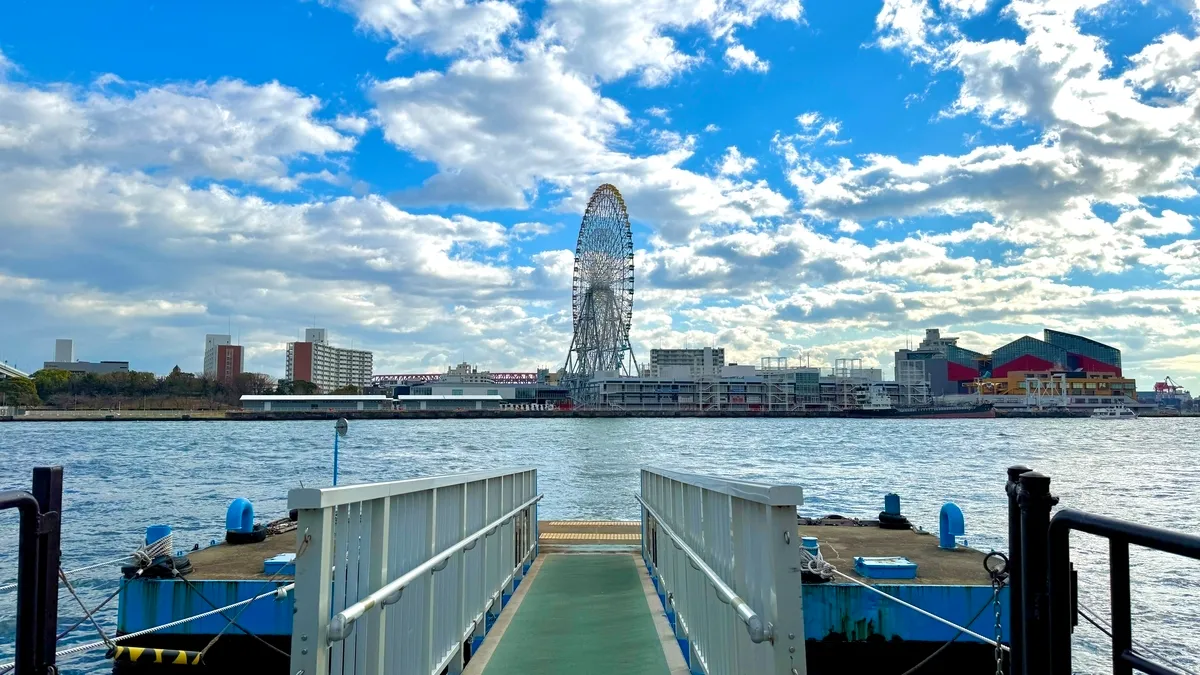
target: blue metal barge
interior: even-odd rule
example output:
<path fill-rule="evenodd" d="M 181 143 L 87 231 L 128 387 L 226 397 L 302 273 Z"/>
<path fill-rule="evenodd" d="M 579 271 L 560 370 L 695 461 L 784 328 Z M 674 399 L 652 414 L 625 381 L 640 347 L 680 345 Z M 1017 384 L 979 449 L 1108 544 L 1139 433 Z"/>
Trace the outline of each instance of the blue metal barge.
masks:
<path fill-rule="evenodd" d="M 826 563 L 893 597 L 983 635 L 996 635 L 992 603 L 995 598 L 980 552 L 950 543 L 906 527 L 887 530 L 878 520 L 798 519 L 799 487 L 766 486 L 656 470 L 643 471 L 643 521 L 536 521 L 536 470 L 527 469 L 301 491 L 289 495 L 299 522 L 257 542 L 238 545 L 220 544 L 186 554 L 192 572 L 173 578 L 128 578 L 120 592 L 119 634 L 135 634 L 207 612 L 209 616 L 128 639 L 124 645 L 205 653 L 204 663 L 213 671 L 251 667 L 257 672 L 295 673 L 295 648 L 308 649 L 313 641 L 294 634 L 301 616 L 312 610 L 297 602 L 292 583 L 304 587 L 305 561 L 311 559 L 314 523 L 332 534 L 328 580 L 335 594 L 321 614 L 339 613 L 367 600 L 366 617 L 389 599 L 415 620 L 417 607 L 403 608 L 416 592 L 423 608 L 437 596 L 477 610 L 467 610 L 461 644 L 427 666 L 469 663 L 538 556 L 585 552 L 640 556 L 647 583 L 653 586 L 659 599 L 649 607 L 670 624 L 679 651 L 692 672 L 715 672 L 702 667 L 702 647 L 676 608 L 678 593 L 660 558 L 670 519 L 680 528 L 689 522 L 686 509 L 669 516 L 649 505 L 668 491 L 699 501 L 694 513 L 696 554 L 736 578 L 739 569 L 759 556 L 747 533 L 765 526 L 774 513 L 791 520 L 780 579 L 747 577 L 736 583 L 742 596 L 757 588 L 763 604 L 775 593 L 773 583 L 795 583 L 797 594 L 791 609 L 774 599 L 775 611 L 785 611 L 810 673 L 852 672 L 884 664 L 916 663 L 956 636 L 956 629 L 920 614 L 857 583 L 814 576 L 801 583 L 800 542 L 823 553 Z M 960 672 L 963 663 L 994 664 L 992 647 L 961 635 L 925 672 Z M 398 569 L 412 576 L 398 597 L 372 599 L 366 588 L 384 586 L 372 559 L 404 560 Z M 857 562 L 903 560 L 899 578 L 873 579 L 855 570 Z M 142 658 L 117 662 L 117 673 L 153 672 L 165 667 L 143 651 Z M 489 593 L 469 579 L 472 566 L 481 566 L 503 584 Z M 458 545 L 459 549 L 418 575 L 410 574 L 421 561 Z M 1001 641 L 1008 641 L 1008 591 L 1000 589 Z M 371 544 L 399 522 L 385 551 Z M 787 503 L 767 504 L 754 501 L 755 489 Z M 329 643 L 345 657 L 348 637 Z M 742 555 L 728 549 L 738 540 L 749 548 Z M 211 610 L 248 601 L 242 606 L 217 614 Z M 724 613 L 724 604 L 705 611 Z M 670 500 L 658 507 L 671 512 Z M 459 567 L 449 578 L 443 570 Z"/>

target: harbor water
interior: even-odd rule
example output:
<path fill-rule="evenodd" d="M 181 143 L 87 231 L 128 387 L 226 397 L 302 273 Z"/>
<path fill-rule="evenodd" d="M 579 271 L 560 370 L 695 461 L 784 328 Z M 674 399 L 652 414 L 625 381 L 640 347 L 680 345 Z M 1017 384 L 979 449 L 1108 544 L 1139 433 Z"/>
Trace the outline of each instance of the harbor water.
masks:
<path fill-rule="evenodd" d="M 917 525 L 936 531 L 938 509 L 949 500 L 964 510 L 970 547 L 1006 549 L 1005 468 L 1021 463 L 1050 475 L 1061 505 L 1200 534 L 1200 418 L 1160 418 L 1118 422 L 1095 420 L 594 419 L 357 421 L 340 445 L 340 485 L 528 464 L 539 469 L 542 519 L 635 519 L 639 466 L 647 465 L 747 479 L 800 484 L 806 492 L 802 515 L 876 516 L 888 491 L 901 495 L 904 514 Z M 139 544 L 147 524 L 172 524 L 177 549 L 223 537 L 225 507 L 237 496 L 251 499 L 262 522 L 286 515 L 286 493 L 291 487 L 329 485 L 332 477 L 333 422 L 220 422 L 142 422 L 15 423 L 0 425 L 0 488 L 28 488 L 33 466 L 58 464 L 64 466 L 63 565 L 67 570 L 127 554 Z M 1132 562 L 1135 639 L 1191 670 L 1200 671 L 1200 563 L 1134 548 Z M 1107 543 L 1103 540 L 1077 534 L 1072 540 L 1082 604 L 1107 620 Z M 1075 636 L 1077 673 L 1109 671 L 1108 638 L 1082 620 Z M 81 573 L 72 580 L 85 603 L 93 607 L 117 587 L 116 566 Z M 0 586 L 16 578 L 17 542 L 16 512 L 0 514 Z M 3 590 L 0 594 L 0 663 L 11 661 L 17 594 Z M 110 670 L 101 650 L 63 662 L 63 673 L 101 673 Z M 84 615 L 65 592 L 60 600 L 60 624 L 64 630 Z M 60 648 L 96 640 L 95 630 L 82 626 L 60 643 Z M 115 601 L 98 615 L 104 628 L 115 627 Z"/>

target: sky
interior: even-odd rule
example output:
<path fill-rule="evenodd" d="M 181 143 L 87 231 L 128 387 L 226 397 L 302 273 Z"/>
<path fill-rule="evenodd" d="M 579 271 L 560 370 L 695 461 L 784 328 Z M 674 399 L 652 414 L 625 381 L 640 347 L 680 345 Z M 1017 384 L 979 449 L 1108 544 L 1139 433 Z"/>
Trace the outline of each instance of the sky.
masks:
<path fill-rule="evenodd" d="M 1192 0 L 891 0 L 842 3 L 795 0 L 349 0 L 176 3 L 112 2 L 11 2 L 0 9 L 0 359 L 31 372 L 53 356 L 54 338 L 73 338 L 79 360 L 128 360 L 137 371 L 202 370 L 204 334 L 230 332 L 246 349 L 246 369 L 283 376 L 286 344 L 311 326 L 326 327 L 334 344 L 374 350 L 376 373 L 437 372 L 463 359 L 497 371 L 562 367 L 570 342 L 573 253 L 583 208 L 595 187 L 610 182 L 622 191 L 632 220 L 636 283 L 631 340 L 641 362 L 654 347 L 725 346 L 730 362 L 782 355 L 821 366 L 852 357 L 891 372 L 894 352 L 934 326 L 980 352 L 1049 326 L 1121 347 L 1126 371 L 1145 389 L 1165 375 L 1200 386 L 1200 246 L 1196 171 L 1200 161 L 1200 10 Z"/>

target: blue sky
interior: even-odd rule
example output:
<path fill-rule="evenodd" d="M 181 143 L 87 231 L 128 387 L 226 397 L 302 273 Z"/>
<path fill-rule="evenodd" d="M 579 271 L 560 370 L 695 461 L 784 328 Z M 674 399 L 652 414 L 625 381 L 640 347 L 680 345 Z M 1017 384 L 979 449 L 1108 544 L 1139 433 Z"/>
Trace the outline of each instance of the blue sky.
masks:
<path fill-rule="evenodd" d="M 136 370 L 201 369 L 203 334 L 231 329 L 248 349 L 247 368 L 282 376 L 285 344 L 310 323 L 327 327 L 334 341 L 375 350 L 377 372 L 435 371 L 464 358 L 496 371 L 562 365 L 569 342 L 572 251 L 583 206 L 594 187 L 612 181 L 626 197 L 633 223 L 638 278 L 632 334 L 635 349 L 719 343 L 739 362 L 805 354 L 816 364 L 854 356 L 890 370 L 893 351 L 927 327 L 941 327 L 981 352 L 1049 326 L 1121 345 L 1127 369 L 1145 383 L 1169 374 L 1186 382 L 1200 375 L 1200 244 L 1195 235 L 1195 170 L 1200 161 L 1200 45 L 1192 3 L 1085 0 L 888 0 L 880 2 L 581 0 L 324 0 L 250 3 L 8 3 L 0 16 L 0 332 L 0 358 L 29 371 L 51 356 L 55 337 L 73 337 L 79 359 L 128 359 Z"/>

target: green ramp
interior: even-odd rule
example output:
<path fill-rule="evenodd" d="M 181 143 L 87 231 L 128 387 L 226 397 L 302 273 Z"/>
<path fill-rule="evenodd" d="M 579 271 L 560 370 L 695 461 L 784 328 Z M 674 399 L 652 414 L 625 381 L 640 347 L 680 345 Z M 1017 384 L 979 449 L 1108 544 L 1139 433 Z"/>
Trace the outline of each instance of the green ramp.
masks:
<path fill-rule="evenodd" d="M 637 569 L 634 556 L 610 554 L 552 554 L 546 558 L 484 670 L 485 675 L 535 675 L 544 673 L 558 675 L 667 675 L 669 671 Z"/>

